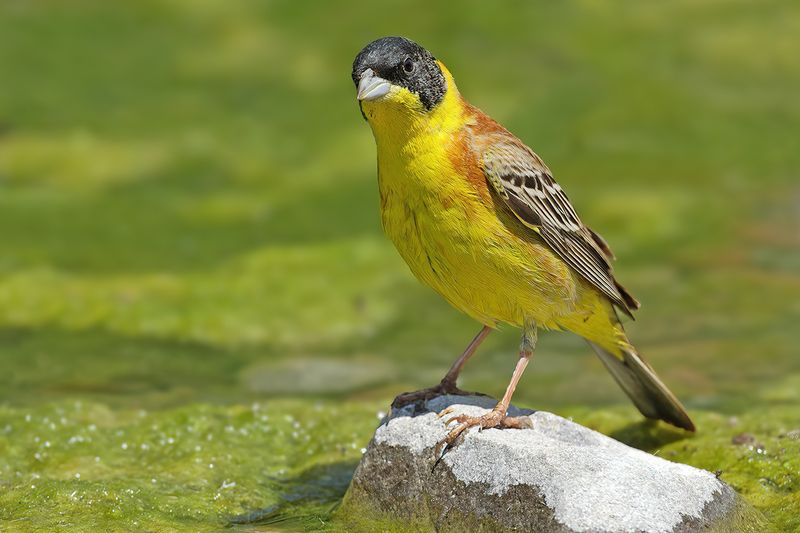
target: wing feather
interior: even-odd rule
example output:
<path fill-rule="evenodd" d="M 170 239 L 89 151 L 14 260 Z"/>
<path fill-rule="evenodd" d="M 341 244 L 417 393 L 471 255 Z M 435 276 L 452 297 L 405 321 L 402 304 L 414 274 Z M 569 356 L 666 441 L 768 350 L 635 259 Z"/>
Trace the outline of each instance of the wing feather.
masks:
<path fill-rule="evenodd" d="M 602 238 L 582 223 L 571 203 L 546 166 L 536 154 L 507 132 L 495 132 L 491 139 L 475 144 L 482 147 L 481 163 L 486 178 L 515 215 L 526 225 L 539 233 L 547 245 L 580 275 L 604 294 L 618 307 L 628 315 L 639 306 L 638 302 L 614 280 L 611 264 L 613 253 Z"/>

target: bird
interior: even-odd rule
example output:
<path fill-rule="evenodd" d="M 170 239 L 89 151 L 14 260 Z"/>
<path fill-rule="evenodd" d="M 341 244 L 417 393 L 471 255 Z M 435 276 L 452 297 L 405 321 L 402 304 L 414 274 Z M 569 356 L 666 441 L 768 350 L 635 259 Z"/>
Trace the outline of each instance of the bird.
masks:
<path fill-rule="evenodd" d="M 611 266 L 615 258 L 607 242 L 585 224 L 543 160 L 534 151 L 497 122 L 463 98 L 449 70 L 426 49 L 406 37 L 390 36 L 369 43 L 356 55 L 351 72 L 361 113 L 371 128 L 376 146 L 382 228 L 416 277 L 456 308 L 483 326 L 437 386 L 401 395 L 393 403 L 394 407 L 440 394 L 465 394 L 455 385 L 460 371 L 489 333 L 504 324 L 523 330 L 517 362 L 504 395 L 492 410 L 481 416 L 456 415 L 445 422 L 449 431 L 443 442 L 448 447 L 468 428 L 529 428 L 529 418 L 507 416 L 511 398 L 536 346 L 538 329 L 570 331 L 585 339 L 627 396 L 646 418 L 658 419 L 692 432 L 696 428 L 682 404 L 638 353 L 626 334 L 619 313 L 632 317 L 641 304 L 616 280 Z M 449 407 L 440 416 L 453 412 Z"/>

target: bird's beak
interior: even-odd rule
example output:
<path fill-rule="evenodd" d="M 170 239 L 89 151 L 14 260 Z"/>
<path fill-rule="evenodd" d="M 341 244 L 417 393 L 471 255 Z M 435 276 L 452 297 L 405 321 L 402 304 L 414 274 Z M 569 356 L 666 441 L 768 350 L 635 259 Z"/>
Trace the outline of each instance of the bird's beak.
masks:
<path fill-rule="evenodd" d="M 362 101 L 367 101 L 374 100 L 387 94 L 391 88 L 391 84 L 386 80 L 375 75 L 372 69 L 367 68 L 362 74 L 358 86 L 357 100 Z"/>

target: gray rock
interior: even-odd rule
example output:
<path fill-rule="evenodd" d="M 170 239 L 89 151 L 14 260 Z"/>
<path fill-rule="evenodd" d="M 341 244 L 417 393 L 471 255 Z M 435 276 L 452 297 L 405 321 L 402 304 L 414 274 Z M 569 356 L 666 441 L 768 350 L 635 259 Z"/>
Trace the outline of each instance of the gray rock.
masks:
<path fill-rule="evenodd" d="M 436 466 L 436 445 L 448 432 L 436 413 L 450 405 L 456 405 L 456 413 L 483 414 L 496 402 L 485 396 L 444 396 L 392 412 L 380 425 L 358 467 L 338 515 L 357 531 L 534 531 L 560 532 L 635 531 L 640 532 L 709 531 L 762 531 L 762 517 L 712 473 L 661 459 L 550 413 L 523 411 L 512 407 L 510 414 L 530 416 L 534 428 L 522 430 L 472 429 Z"/>

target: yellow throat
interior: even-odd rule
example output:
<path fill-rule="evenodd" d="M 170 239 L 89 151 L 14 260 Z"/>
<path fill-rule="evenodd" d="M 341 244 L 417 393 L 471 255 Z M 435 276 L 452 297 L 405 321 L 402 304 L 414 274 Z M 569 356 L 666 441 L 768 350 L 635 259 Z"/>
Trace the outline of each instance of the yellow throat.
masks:
<path fill-rule="evenodd" d="M 446 79 L 447 89 L 442 101 L 431 110 L 425 110 L 418 96 L 404 87 L 393 86 L 388 94 L 381 99 L 361 102 L 361 108 L 371 127 L 378 147 L 378 156 L 388 156 L 387 148 L 396 152 L 399 147 L 403 147 L 417 137 L 426 137 L 429 142 L 435 141 L 432 137 L 446 137 L 461 128 L 464 123 L 464 109 L 462 99 L 451 74 L 443 64 L 436 61 Z"/>

